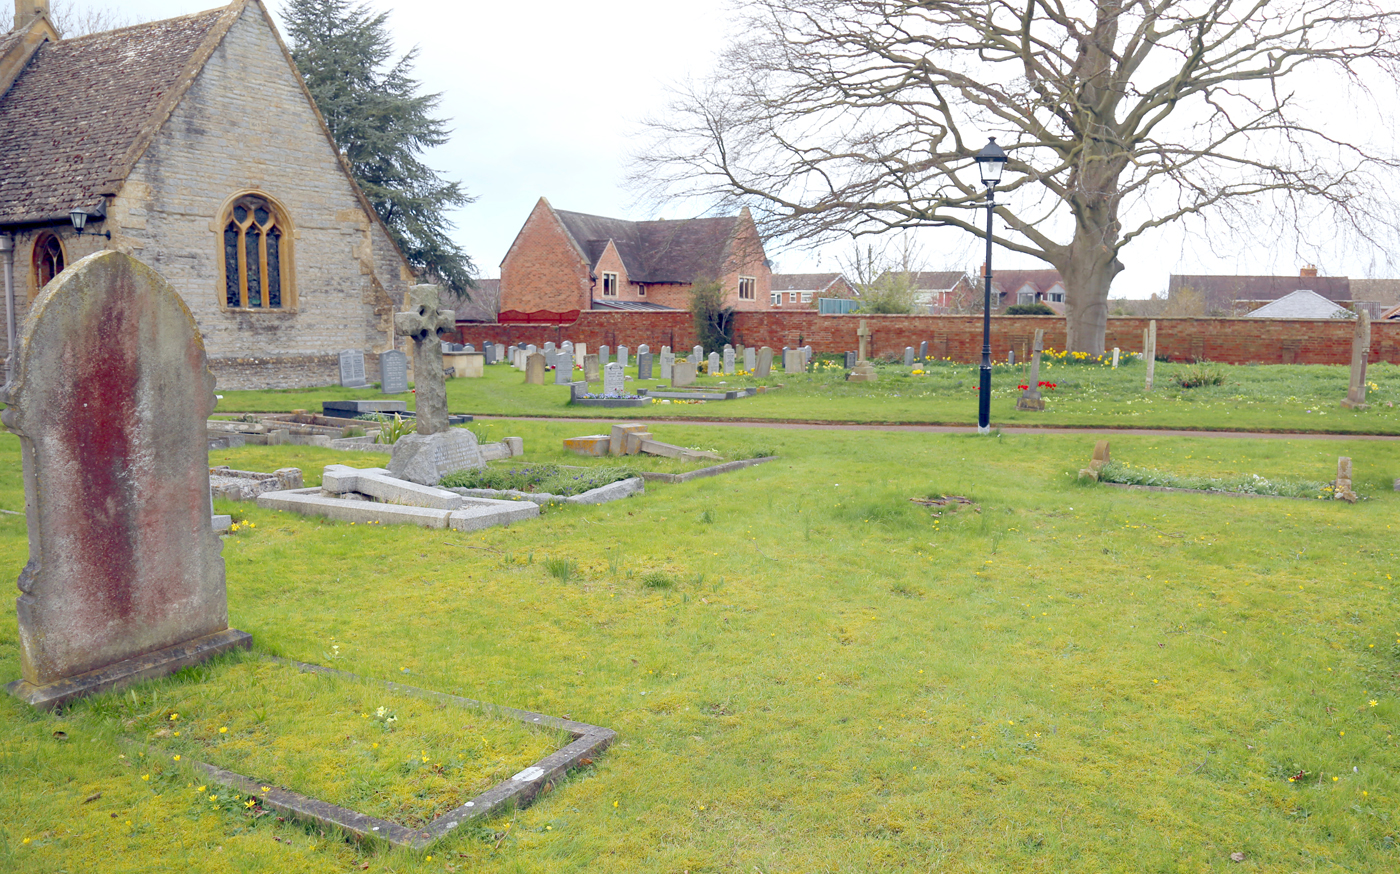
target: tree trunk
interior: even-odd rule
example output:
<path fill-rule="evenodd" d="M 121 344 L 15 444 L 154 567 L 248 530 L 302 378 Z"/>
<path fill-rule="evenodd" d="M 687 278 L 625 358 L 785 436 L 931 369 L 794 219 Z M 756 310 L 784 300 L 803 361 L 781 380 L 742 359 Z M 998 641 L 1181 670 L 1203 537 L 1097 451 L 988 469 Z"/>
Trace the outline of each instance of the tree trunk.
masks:
<path fill-rule="evenodd" d="M 1067 259 L 1057 266 L 1066 289 L 1067 350 L 1102 354 L 1105 346 L 1108 295 L 1112 279 L 1125 268 L 1116 258 L 1110 257 L 1099 246 L 1091 247 L 1079 245 L 1077 241 L 1069 247 Z"/>

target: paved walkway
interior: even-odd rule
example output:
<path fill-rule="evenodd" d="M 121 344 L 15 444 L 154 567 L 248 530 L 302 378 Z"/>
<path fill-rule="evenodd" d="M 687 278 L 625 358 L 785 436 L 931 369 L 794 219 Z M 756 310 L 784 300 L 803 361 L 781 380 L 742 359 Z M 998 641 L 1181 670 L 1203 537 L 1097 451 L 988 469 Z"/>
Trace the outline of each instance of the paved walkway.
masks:
<path fill-rule="evenodd" d="M 1304 432 L 1272 432 L 1088 427 L 1038 427 L 998 426 L 994 428 L 1007 435 L 1069 434 L 1088 435 L 1138 435 L 1143 436 L 1312 440 L 1348 440 L 1393 441 L 1400 440 L 1400 435 L 1312 433 Z M 717 420 L 644 417 L 636 421 L 695 426 L 735 426 L 773 429 L 875 431 L 921 433 L 976 434 L 976 426 L 891 423 L 841 423 L 762 420 Z M 614 421 L 609 419 L 530 416 L 474 416 L 475 420 L 521 420 L 565 422 L 600 425 Z M 617 421 L 624 420 L 627 416 L 618 416 Z"/>

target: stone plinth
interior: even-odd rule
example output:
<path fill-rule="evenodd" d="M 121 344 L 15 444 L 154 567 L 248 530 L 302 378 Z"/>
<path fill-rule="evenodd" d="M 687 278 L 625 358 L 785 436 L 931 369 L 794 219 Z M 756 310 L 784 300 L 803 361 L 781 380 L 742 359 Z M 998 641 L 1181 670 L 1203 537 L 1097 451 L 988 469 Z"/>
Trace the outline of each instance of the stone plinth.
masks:
<path fill-rule="evenodd" d="M 216 403 L 202 340 L 186 305 L 158 273 L 127 255 L 107 250 L 70 265 L 35 301 L 24 329 L 5 424 L 20 436 L 23 457 L 30 558 L 19 579 L 18 626 L 23 678 L 8 689 L 35 706 L 58 707 L 72 699 L 137 680 L 169 673 L 226 649 L 251 644 L 247 634 L 229 629 L 221 544 L 211 525 L 206 420 Z"/>

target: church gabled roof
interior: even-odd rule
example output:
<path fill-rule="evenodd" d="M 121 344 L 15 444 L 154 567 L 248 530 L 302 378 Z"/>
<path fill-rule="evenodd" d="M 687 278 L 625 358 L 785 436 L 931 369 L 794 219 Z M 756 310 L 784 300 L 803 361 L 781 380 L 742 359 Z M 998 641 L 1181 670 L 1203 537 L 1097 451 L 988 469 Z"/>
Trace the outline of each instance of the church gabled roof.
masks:
<path fill-rule="evenodd" d="M 216 29 L 226 30 L 238 9 L 234 6 L 41 45 L 11 88 L 0 99 L 0 224 L 62 220 L 75 207 L 91 209 L 116 190 L 201 65 L 197 57 Z"/>
<path fill-rule="evenodd" d="M 627 268 L 629 279 L 635 282 L 654 283 L 690 283 L 698 277 L 716 278 L 723 275 L 732 240 L 738 232 L 741 216 L 679 220 L 630 221 L 555 209 L 555 214 L 583 253 L 591 269 L 595 268 L 609 241 L 613 243 Z"/>

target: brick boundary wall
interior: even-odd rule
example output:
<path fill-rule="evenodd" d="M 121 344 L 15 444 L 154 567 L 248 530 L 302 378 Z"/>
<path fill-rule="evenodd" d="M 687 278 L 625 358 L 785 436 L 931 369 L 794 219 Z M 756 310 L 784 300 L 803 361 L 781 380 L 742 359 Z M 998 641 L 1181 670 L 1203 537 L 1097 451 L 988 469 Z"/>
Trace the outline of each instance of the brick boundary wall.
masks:
<path fill-rule="evenodd" d="M 918 350 L 921 341 L 928 341 L 930 356 L 966 363 L 980 362 L 982 325 L 981 316 L 828 315 L 790 312 L 740 312 L 735 315 L 735 341 L 746 345 L 775 348 L 811 344 L 817 353 L 836 353 L 856 349 L 859 321 L 869 320 L 874 357 L 898 358 L 906 345 Z M 1229 364 L 1350 364 L 1354 324 L 1350 319 L 1284 320 L 1237 318 L 1161 318 L 1157 321 L 1157 353 L 1174 361 L 1204 360 Z M 488 341 L 504 343 L 585 342 L 589 347 L 648 344 L 655 353 L 665 344 L 677 350 L 690 348 L 695 342 L 689 312 L 650 312 L 584 311 L 574 324 L 560 327 L 458 323 L 459 342 L 478 344 Z M 992 316 L 992 350 L 998 360 L 1014 348 L 1020 360 L 1031 345 L 1035 329 L 1044 329 L 1046 348 L 1064 349 L 1066 332 L 1064 319 L 1054 316 Z M 1110 317 L 1107 324 L 1106 346 L 1140 353 L 1149 318 Z M 1400 364 L 1400 320 L 1373 321 L 1370 361 Z"/>

